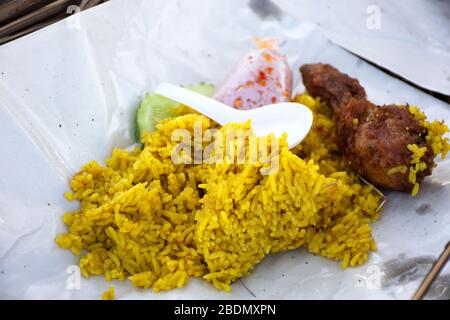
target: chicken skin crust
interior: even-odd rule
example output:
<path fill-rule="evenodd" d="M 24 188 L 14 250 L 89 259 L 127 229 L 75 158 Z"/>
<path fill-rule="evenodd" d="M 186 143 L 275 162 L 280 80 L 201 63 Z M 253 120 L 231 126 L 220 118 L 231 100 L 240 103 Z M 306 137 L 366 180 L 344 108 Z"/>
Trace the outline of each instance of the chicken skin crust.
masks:
<path fill-rule="evenodd" d="M 389 174 L 389 170 L 402 165 L 409 167 L 412 154 L 408 147 L 411 143 L 421 147 L 427 147 L 427 151 L 421 159 L 428 166 L 425 170 L 416 173 L 416 182 L 420 184 L 426 176 L 431 175 L 432 170 L 435 166 L 433 151 L 426 139 L 427 129 L 408 111 L 408 106 L 390 105 L 377 106 L 367 100 L 365 90 L 356 79 L 352 78 L 329 65 L 319 63 L 303 65 L 300 69 L 306 90 L 312 95 L 320 98 L 332 107 L 337 125 L 338 145 L 350 168 L 375 185 L 382 188 L 407 192 L 411 192 L 414 186 L 409 180 L 409 172 Z"/>

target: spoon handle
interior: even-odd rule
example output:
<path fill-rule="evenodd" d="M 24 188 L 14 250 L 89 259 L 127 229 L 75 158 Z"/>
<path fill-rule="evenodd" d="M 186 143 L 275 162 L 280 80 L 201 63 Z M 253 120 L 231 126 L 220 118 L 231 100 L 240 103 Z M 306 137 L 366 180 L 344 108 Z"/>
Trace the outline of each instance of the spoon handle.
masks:
<path fill-rule="evenodd" d="M 178 86 L 167 83 L 162 83 L 156 87 L 155 92 L 160 95 L 186 105 L 222 125 L 231 122 L 236 119 L 236 110 L 220 102 L 189 90 Z"/>

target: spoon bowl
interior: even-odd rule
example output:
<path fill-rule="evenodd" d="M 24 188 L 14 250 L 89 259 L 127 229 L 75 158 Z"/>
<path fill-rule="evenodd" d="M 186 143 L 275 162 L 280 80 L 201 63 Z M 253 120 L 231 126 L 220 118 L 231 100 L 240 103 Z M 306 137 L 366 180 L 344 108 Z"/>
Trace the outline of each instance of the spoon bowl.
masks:
<path fill-rule="evenodd" d="M 204 115 L 222 125 L 232 122 L 244 122 L 251 120 L 253 129 L 256 135 L 261 136 L 267 135 L 272 133 L 279 138 L 285 133 L 287 134 L 287 141 L 290 149 L 296 146 L 305 138 L 312 126 L 313 120 L 313 115 L 309 108 L 299 103 L 277 103 L 250 110 L 240 110 L 233 108 L 215 100 L 181 87 L 167 83 L 163 83 L 156 87 L 155 93 L 173 100 L 188 106 Z"/>

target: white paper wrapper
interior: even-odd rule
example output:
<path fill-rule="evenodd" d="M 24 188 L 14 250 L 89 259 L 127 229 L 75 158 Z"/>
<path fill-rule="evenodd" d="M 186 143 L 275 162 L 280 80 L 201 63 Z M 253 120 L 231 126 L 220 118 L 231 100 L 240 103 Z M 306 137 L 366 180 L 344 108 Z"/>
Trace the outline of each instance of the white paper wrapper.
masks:
<path fill-rule="evenodd" d="M 450 2 L 435 0 L 349 0 L 344 3 L 338 1 L 326 0 L 273 0 L 280 8 L 299 19 L 316 23 L 333 42 L 376 64 L 381 66 L 422 87 L 446 95 L 450 95 Z M 254 0 L 255 3 L 265 3 L 265 7 L 271 11 L 275 10 L 270 4 L 270 0 Z"/>
<path fill-rule="evenodd" d="M 218 84 L 237 59 L 253 46 L 255 36 L 273 36 L 280 39 L 282 51 L 287 55 L 295 75 L 295 82 L 299 83 L 298 67 L 304 63 L 321 61 L 330 63 L 359 79 L 375 103 L 410 103 L 421 106 L 429 117 L 450 120 L 450 111 L 447 105 L 386 75 L 329 42 L 313 25 L 296 21 L 291 18 L 263 19 L 240 1 L 122 1 L 110 2 L 81 14 L 78 29 L 76 21 L 64 21 L 0 48 L 0 138 L 2 154 L 0 158 L 0 298 L 65 299 L 98 298 L 109 286 L 101 276 L 82 280 L 77 290 L 77 275 L 72 266 L 79 260 L 69 252 L 58 248 L 54 242 L 55 236 L 65 230 L 60 218 L 64 212 L 75 209 L 78 203 L 68 203 L 63 196 L 72 175 L 87 161 L 106 159 L 114 146 L 127 147 L 133 142 L 133 118 L 136 105 L 144 93 L 151 90 L 161 81 L 183 84 L 205 81 Z M 445 160 L 422 186 L 419 195 L 413 198 L 406 194 L 390 193 L 381 221 L 374 224 L 374 234 L 379 250 L 372 254 L 367 264 L 358 268 L 341 270 L 339 263 L 311 255 L 304 249 L 269 256 L 257 266 L 252 274 L 232 286 L 232 293 L 219 292 L 210 284 L 198 279 L 191 279 L 185 288 L 156 294 L 149 290 L 137 290 L 127 282 L 113 282 L 118 299 L 305 299 L 318 298 L 347 299 L 410 298 L 424 274 L 448 241 L 450 233 L 450 216 L 447 211 L 450 197 L 450 163 Z M 448 297 L 448 276 L 443 276 L 429 298 Z"/>

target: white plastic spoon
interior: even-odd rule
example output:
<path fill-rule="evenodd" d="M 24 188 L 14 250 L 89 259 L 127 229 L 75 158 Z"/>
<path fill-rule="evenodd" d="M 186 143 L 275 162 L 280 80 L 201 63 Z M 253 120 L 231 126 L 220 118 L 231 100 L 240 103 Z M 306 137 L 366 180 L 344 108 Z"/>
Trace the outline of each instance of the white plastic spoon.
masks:
<path fill-rule="evenodd" d="M 281 137 L 283 133 L 288 133 L 287 141 L 290 149 L 299 144 L 307 135 L 313 123 L 313 115 L 309 108 L 299 103 L 277 103 L 250 110 L 238 110 L 215 100 L 181 87 L 167 83 L 162 83 L 156 87 L 155 93 L 190 107 L 222 125 L 232 122 L 243 122 L 251 120 L 252 127 L 256 135 L 262 136 L 274 133 L 276 137 Z"/>

